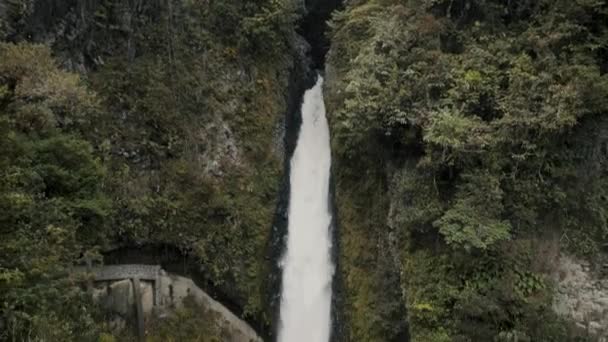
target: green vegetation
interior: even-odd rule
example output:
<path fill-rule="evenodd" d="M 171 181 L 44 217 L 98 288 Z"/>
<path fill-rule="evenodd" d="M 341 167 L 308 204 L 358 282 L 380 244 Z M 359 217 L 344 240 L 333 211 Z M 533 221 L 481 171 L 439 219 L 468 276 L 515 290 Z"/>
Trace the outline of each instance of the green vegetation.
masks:
<path fill-rule="evenodd" d="M 341 258 L 346 286 L 351 341 L 388 341 L 402 328 L 396 323 L 407 319 L 373 306 L 389 289 L 370 291 L 380 284 L 380 279 L 371 279 L 388 244 L 381 243 L 387 237 L 397 240 L 393 253 L 400 256 L 400 265 L 392 264 L 400 275 L 401 295 L 394 298 L 407 308 L 413 341 L 503 341 L 518 335 L 520 340 L 545 341 L 571 340 L 566 324 L 562 324 L 550 311 L 551 289 L 543 265 L 539 265 L 543 244 L 559 243 L 552 236 L 561 236 L 562 245 L 577 254 L 592 256 L 608 237 L 605 173 L 606 155 L 601 149 L 608 110 L 608 80 L 605 60 L 608 49 L 608 6 L 605 1 L 378 1 L 355 2 L 333 17 L 328 101 L 337 174 L 337 199 L 341 222 Z M 370 326 L 369 317 L 376 315 L 396 324 Z M 385 194 L 390 188 L 391 198 L 387 205 Z"/>
<path fill-rule="evenodd" d="M 608 239 L 607 135 L 608 125 L 608 4 L 603 0 L 352 0 L 332 20 L 325 96 L 330 117 L 340 237 L 340 267 L 344 288 L 345 341 L 402 341 L 409 332 L 412 341 L 584 341 L 583 336 L 551 311 L 553 285 L 549 277 L 555 250 L 564 249 L 583 257 L 595 258 Z M 200 262 L 202 274 L 253 319 L 267 325 L 274 314 L 265 301 L 269 268 L 266 250 L 277 198 L 282 158 L 276 147 L 296 45 L 294 29 L 301 10 L 290 0 L 143 1 L 7 0 L 0 9 L 0 340 L 111 341 L 120 335 L 103 322 L 103 316 L 70 273 L 71 267 L 114 248 L 158 244 L 174 246 Z M 221 341 L 224 333 L 197 307 L 189 305 L 165 320 L 155 321 L 150 340 Z"/>
<path fill-rule="evenodd" d="M 281 161 L 273 149 L 274 130 L 281 118 L 289 65 L 287 39 L 289 10 L 276 1 L 263 2 L 255 6 L 226 1 L 208 5 L 201 3 L 186 4 L 162 25 L 145 21 L 134 35 L 139 36 L 138 47 L 142 55 L 132 60 L 123 55 L 108 58 L 102 68 L 90 76 L 91 87 L 98 91 L 110 113 L 101 123 L 93 138 L 110 153 L 109 160 L 111 181 L 108 187 L 120 209 L 112 227 L 121 240 L 139 243 L 161 242 L 181 247 L 199 257 L 205 272 L 216 285 L 224 288 L 252 314 L 259 315 L 264 308 L 262 298 L 265 275 L 264 253 L 274 211 Z M 272 47 L 256 45 L 259 39 L 274 41 Z M 217 20 L 237 20 L 233 26 L 219 25 Z M 264 37 L 268 32 L 283 37 Z M 232 32 L 242 26 L 244 31 Z"/>
<path fill-rule="evenodd" d="M 0 339 L 67 341 L 95 340 L 104 329 L 96 310 L 79 286 L 80 280 L 71 278 L 68 270 L 85 256 L 100 259 L 100 253 L 116 247 L 159 243 L 173 245 L 199 260 L 204 275 L 258 322 L 268 323 L 272 313 L 264 301 L 268 268 L 266 250 L 275 209 L 282 162 L 275 132 L 283 120 L 288 75 L 292 64 L 291 44 L 297 12 L 290 1 L 205 1 L 132 2 L 113 0 L 83 3 L 55 1 L 10 1 L 0 25 L 0 34 L 16 42 L 39 35 L 54 37 L 52 47 L 27 42 L 0 44 Z M 60 65 L 86 72 L 80 75 L 61 70 Z M 210 333 L 201 324 L 199 333 Z"/>
<path fill-rule="evenodd" d="M 216 324 L 217 317 L 215 317 L 213 312 L 208 312 L 192 298 L 185 298 L 183 308 L 178 309 L 168 318 L 159 322 L 151 322 L 153 329 L 152 335 L 147 336 L 146 340 L 150 342 L 219 342 L 224 341 L 221 329 Z"/>
<path fill-rule="evenodd" d="M 95 311 L 82 292 L 78 290 L 76 279 L 67 276 L 68 269 L 85 253 L 93 255 L 98 248 L 106 244 L 109 233 L 106 228 L 113 207 L 102 189 L 106 170 L 91 146 L 79 133 L 90 124 L 83 119 L 99 110 L 97 98 L 83 86 L 77 76 L 57 69 L 46 47 L 35 45 L 16 45 L 0 43 L 0 171 L 0 312 L 5 325 L 0 334 L 0 339 L 27 337 L 36 340 L 85 340 L 94 337 L 96 331 L 94 318 Z"/>
<path fill-rule="evenodd" d="M 150 320 L 145 322 L 146 342 L 219 342 L 229 340 L 233 332 L 223 329 L 216 313 L 207 309 L 202 305 L 193 296 L 189 296 L 183 299 L 183 305 L 160 317 L 154 317 Z M 136 341 L 138 337 L 133 334 L 133 329 L 129 329 L 117 335 L 106 333 L 100 335 L 98 342 Z"/>

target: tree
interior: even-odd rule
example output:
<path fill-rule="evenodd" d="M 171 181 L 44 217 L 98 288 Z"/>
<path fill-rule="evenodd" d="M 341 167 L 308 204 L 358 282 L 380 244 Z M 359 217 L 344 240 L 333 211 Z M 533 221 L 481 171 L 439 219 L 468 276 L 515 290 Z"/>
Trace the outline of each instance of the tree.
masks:
<path fill-rule="evenodd" d="M 51 340 L 68 340 L 93 338 L 96 330 L 92 316 L 94 311 L 87 298 L 79 288 L 77 280 L 68 275 L 69 268 L 88 250 L 104 244 L 106 219 L 110 210 L 109 202 L 101 190 L 104 168 L 94 155 L 91 145 L 78 136 L 76 128 L 85 129 L 88 115 L 96 110 L 95 96 L 81 85 L 78 76 L 58 70 L 46 47 L 24 44 L 17 45 L 0 43 L 0 166 L 0 317 L 5 326 L 0 338 L 20 338 L 26 336 L 34 339 Z"/>

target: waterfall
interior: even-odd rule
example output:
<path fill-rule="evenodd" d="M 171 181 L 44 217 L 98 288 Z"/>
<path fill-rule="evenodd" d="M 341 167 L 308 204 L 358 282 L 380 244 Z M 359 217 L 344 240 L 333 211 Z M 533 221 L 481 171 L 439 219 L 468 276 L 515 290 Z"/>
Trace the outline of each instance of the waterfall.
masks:
<path fill-rule="evenodd" d="M 304 94 L 302 109 L 302 122 L 296 148 L 292 157 L 290 174 L 291 190 L 286 252 L 281 261 L 283 271 L 278 342 L 328 342 L 330 337 L 331 320 L 330 315 L 332 290 L 331 285 L 334 268 L 330 254 L 331 244 L 330 230 L 331 218 L 329 202 L 329 190 L 331 157 L 328 125 L 326 121 L 322 90 L 323 79 L 319 76 L 315 86 Z"/>

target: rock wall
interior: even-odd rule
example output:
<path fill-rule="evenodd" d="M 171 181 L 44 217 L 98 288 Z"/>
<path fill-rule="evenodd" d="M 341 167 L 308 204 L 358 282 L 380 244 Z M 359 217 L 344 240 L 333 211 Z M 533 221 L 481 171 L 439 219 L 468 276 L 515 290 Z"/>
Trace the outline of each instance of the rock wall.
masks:
<path fill-rule="evenodd" d="M 186 297 L 196 300 L 203 310 L 213 312 L 217 318 L 216 323 L 221 331 L 227 332 L 226 342 L 261 342 L 262 340 L 254 330 L 246 323 L 221 304 L 212 298 L 195 284 L 191 279 L 166 273 L 165 271 L 161 271 L 157 281 L 145 280 L 140 281 L 140 290 L 143 312 L 147 322 L 153 317 L 161 319 L 171 314 L 172 310 L 183 307 Z M 127 321 L 135 316 L 135 300 L 133 283 L 129 278 L 124 280 L 106 281 L 97 282 L 94 291 L 93 295 L 114 317 L 111 323 L 113 329 L 118 330 L 125 329 Z M 155 284 L 160 287 L 160 289 L 155 289 Z"/>
<path fill-rule="evenodd" d="M 308 75 L 307 45 L 295 32 L 295 18 L 305 12 L 303 0 L 245 2 L 238 0 L 206 1 L 183 1 L 18 0 L 0 3 L 0 39 L 12 42 L 30 42 L 48 45 L 61 68 L 78 72 L 99 98 L 100 108 L 94 130 L 87 130 L 85 136 L 109 167 L 105 189 L 117 209 L 110 217 L 112 229 L 108 229 L 109 250 L 156 244 L 169 245 L 191 252 L 204 269 L 205 279 L 240 309 L 249 311 L 253 320 L 269 326 L 270 310 L 267 290 L 272 289 L 267 283 L 273 259 L 265 257 L 282 175 L 285 135 L 296 135 L 297 131 L 290 132 L 291 111 L 286 102 L 298 102 L 297 94 L 303 93 L 303 81 L 288 87 L 290 79 L 302 80 L 301 74 Z M 302 9 L 292 11 L 291 1 Z"/>
<path fill-rule="evenodd" d="M 608 341 L 608 278 L 600 276 L 593 271 L 591 265 L 586 261 L 582 261 L 570 256 L 561 255 L 555 274 L 556 290 L 553 305 L 555 312 L 574 321 L 577 326 L 591 335 L 597 337 L 599 341 L 604 342 Z"/>

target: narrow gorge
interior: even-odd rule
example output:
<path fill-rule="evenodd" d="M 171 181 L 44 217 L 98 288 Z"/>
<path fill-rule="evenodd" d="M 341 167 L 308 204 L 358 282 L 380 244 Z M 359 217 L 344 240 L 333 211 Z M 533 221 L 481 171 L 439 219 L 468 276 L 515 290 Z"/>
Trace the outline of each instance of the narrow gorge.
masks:
<path fill-rule="evenodd" d="M 605 342 L 608 338 L 608 41 L 608 0 L 0 0 L 0 341 L 99 342 L 135 341 L 234 342 Z"/>

